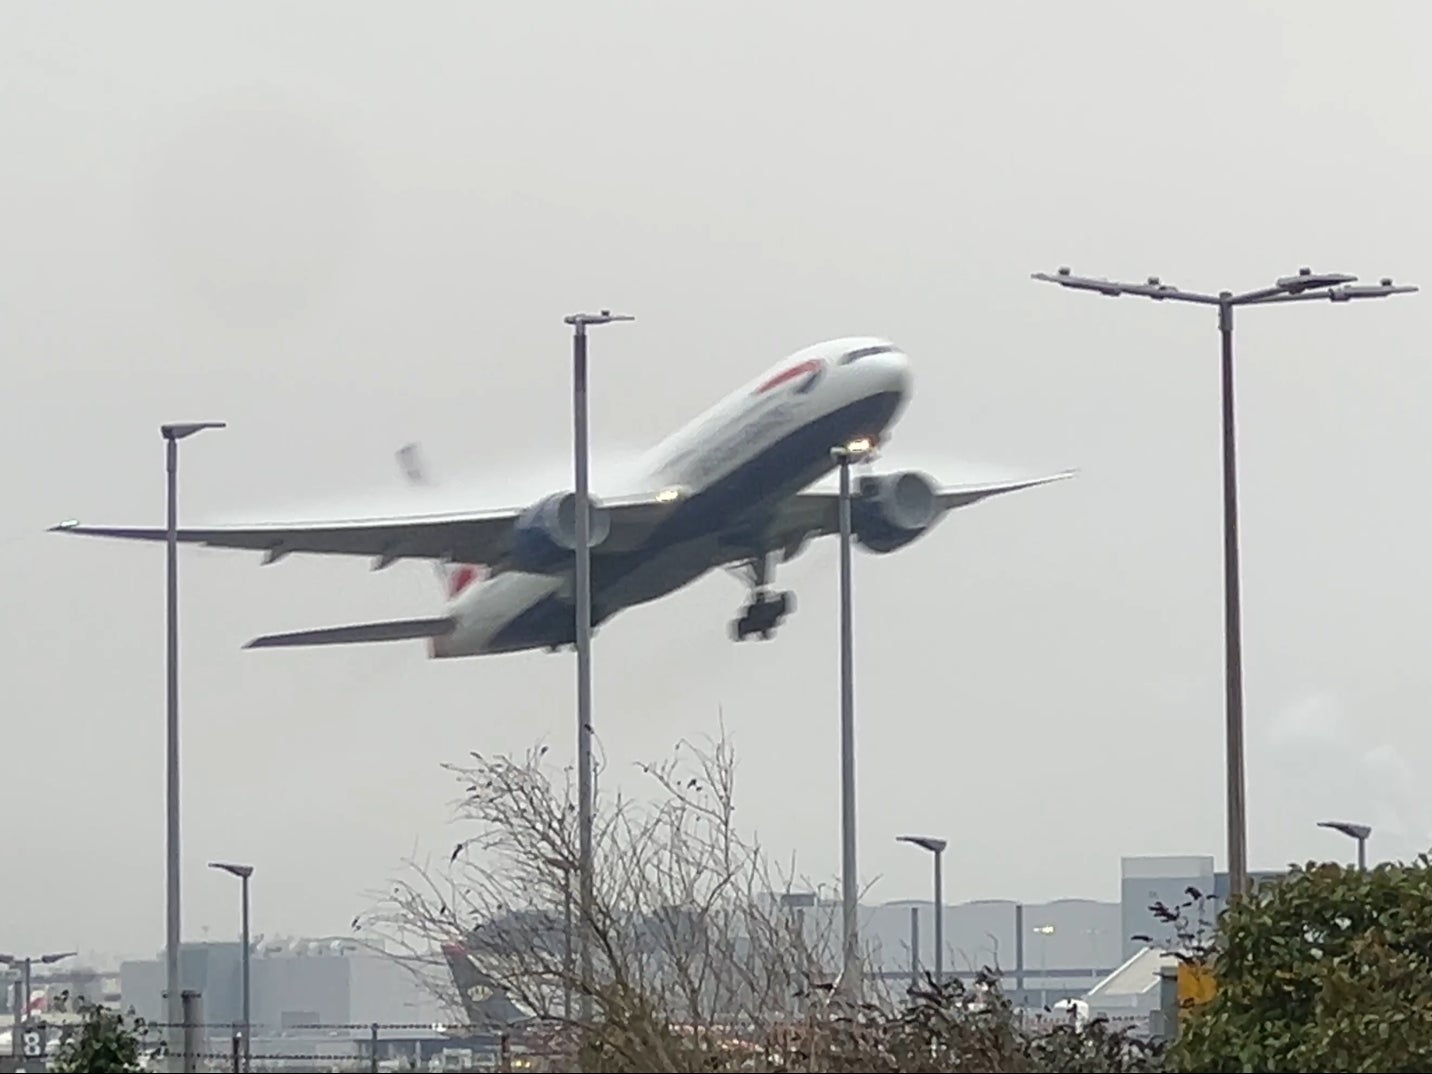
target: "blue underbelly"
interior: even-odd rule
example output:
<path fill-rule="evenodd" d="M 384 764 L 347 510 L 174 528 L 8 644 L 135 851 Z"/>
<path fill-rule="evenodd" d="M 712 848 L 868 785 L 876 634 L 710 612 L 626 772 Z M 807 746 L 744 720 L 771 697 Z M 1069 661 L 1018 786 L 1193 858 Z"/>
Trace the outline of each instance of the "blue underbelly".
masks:
<path fill-rule="evenodd" d="M 898 393 L 871 396 L 799 428 L 682 503 L 651 535 L 640 550 L 613 556 L 592 556 L 592 591 L 593 621 L 597 624 L 621 610 L 603 597 L 629 578 L 662 550 L 707 536 L 743 530 L 775 508 L 780 500 L 799 491 L 832 470 L 831 448 L 856 436 L 874 434 L 884 429 L 900 406 Z M 487 651 L 507 652 L 575 643 L 575 618 L 573 605 L 554 593 L 515 617 L 497 633 Z M 703 572 L 708 565 L 701 563 L 688 572 L 673 572 L 675 590 Z"/>

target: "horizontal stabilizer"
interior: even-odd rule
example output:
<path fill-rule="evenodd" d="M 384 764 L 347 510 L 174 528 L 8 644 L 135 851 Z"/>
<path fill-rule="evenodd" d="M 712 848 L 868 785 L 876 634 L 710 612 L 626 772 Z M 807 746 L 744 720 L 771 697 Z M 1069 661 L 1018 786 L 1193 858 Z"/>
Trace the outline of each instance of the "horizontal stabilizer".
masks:
<path fill-rule="evenodd" d="M 455 620 L 449 616 L 436 618 L 401 620 L 360 624 L 257 637 L 247 644 L 244 648 L 298 647 L 432 638 L 446 635 L 454 629 Z"/>

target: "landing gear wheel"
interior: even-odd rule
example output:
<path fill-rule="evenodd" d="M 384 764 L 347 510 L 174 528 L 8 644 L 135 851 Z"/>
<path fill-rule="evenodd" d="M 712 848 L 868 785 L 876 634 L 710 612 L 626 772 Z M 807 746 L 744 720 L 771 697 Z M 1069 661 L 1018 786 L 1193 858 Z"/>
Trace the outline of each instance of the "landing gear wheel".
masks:
<path fill-rule="evenodd" d="M 794 607 L 794 595 L 787 591 L 773 596 L 763 591 L 757 591 L 739 619 L 732 621 L 730 629 L 733 640 L 742 641 L 753 635 L 759 635 L 762 640 L 769 640 L 781 623 Z"/>
<path fill-rule="evenodd" d="M 729 630 L 733 640 L 739 642 L 758 634 L 762 640 L 769 640 L 783 621 L 795 609 L 795 595 L 787 590 L 773 594 L 769 588 L 772 572 L 772 555 L 766 552 L 746 561 L 739 568 L 746 576 L 746 582 L 751 591 L 750 601 L 742 610 L 741 616 L 730 623 Z"/>

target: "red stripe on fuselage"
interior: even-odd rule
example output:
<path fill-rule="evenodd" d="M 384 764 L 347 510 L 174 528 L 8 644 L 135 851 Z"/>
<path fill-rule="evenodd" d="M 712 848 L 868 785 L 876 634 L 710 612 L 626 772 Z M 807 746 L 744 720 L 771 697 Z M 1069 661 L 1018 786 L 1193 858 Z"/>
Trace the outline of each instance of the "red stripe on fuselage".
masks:
<path fill-rule="evenodd" d="M 810 359 L 775 375 L 759 387 L 754 394 L 759 395 L 801 376 L 819 371 L 823 365 L 822 361 L 818 359 Z"/>

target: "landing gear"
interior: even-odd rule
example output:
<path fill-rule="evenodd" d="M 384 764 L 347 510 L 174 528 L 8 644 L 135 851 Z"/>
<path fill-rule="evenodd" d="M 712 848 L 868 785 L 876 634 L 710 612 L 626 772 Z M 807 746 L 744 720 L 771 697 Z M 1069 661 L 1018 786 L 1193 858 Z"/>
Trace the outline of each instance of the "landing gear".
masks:
<path fill-rule="evenodd" d="M 794 594 L 788 591 L 771 594 L 769 587 L 770 555 L 759 555 L 744 565 L 747 576 L 747 584 L 752 588 L 752 596 L 739 617 L 730 623 L 730 632 L 733 640 L 740 642 L 758 634 L 762 640 L 769 640 L 777 628 L 795 608 Z"/>
<path fill-rule="evenodd" d="M 743 610 L 743 614 L 731 623 L 730 627 L 732 639 L 739 642 L 758 634 L 762 640 L 769 640 L 778 626 L 794 608 L 794 595 L 787 590 L 773 595 L 764 591 L 757 591 Z"/>

